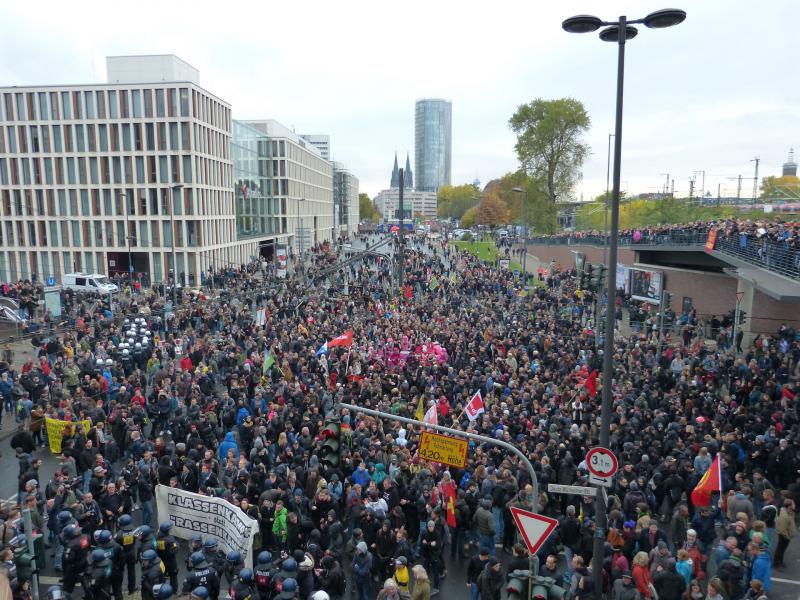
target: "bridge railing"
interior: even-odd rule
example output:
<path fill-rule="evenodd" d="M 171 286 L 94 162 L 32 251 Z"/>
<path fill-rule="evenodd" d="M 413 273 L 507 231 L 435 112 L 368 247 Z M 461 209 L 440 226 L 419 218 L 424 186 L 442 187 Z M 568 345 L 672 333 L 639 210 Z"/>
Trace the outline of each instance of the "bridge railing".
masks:
<path fill-rule="evenodd" d="M 742 233 L 730 235 L 719 232 L 715 241 L 714 250 L 737 258 L 753 265 L 800 281 L 800 252 L 785 242 Z M 663 232 L 641 230 L 621 232 L 619 238 L 619 245 L 625 247 L 670 246 L 704 246 L 708 238 L 708 229 L 677 229 Z M 578 233 L 566 235 L 531 237 L 528 243 L 551 245 L 597 245 L 602 246 L 606 244 L 606 236 L 602 234 L 587 234 Z"/>

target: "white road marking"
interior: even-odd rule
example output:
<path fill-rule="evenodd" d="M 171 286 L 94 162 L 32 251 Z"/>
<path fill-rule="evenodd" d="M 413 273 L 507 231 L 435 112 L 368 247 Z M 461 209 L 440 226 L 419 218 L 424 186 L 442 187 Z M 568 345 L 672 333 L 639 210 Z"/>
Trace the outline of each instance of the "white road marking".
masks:
<path fill-rule="evenodd" d="M 800 585 L 800 581 L 773 577 L 772 576 L 771 580 L 776 582 L 785 583 L 796 585 Z"/>

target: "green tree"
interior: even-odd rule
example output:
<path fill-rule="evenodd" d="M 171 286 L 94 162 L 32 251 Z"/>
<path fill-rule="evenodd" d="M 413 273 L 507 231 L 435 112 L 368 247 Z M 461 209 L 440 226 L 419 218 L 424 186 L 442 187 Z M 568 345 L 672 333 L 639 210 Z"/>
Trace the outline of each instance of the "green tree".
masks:
<path fill-rule="evenodd" d="M 509 209 L 509 222 L 527 225 L 531 230 L 541 233 L 551 233 L 555 230 L 556 216 L 556 209 L 544 190 L 543 180 L 531 176 L 521 169 L 512 173 L 508 173 L 499 180 L 499 192 Z M 515 188 L 523 190 L 527 193 L 514 192 Z"/>
<path fill-rule="evenodd" d="M 545 191 L 551 202 L 568 197 L 581 176 L 581 167 L 590 150 L 589 146 L 582 141 L 582 137 L 590 128 L 591 120 L 583 104 L 572 97 L 553 100 L 537 99 L 527 104 L 520 105 L 508 122 L 517 137 L 515 148 L 522 169 L 530 175 L 542 181 Z"/>
<path fill-rule="evenodd" d="M 475 206 L 466 211 L 463 215 L 460 220 L 460 226 L 463 228 L 469 228 L 475 225 L 477 220 L 478 208 L 479 207 Z"/>
<path fill-rule="evenodd" d="M 477 207 L 477 222 L 480 224 L 492 227 L 509 223 L 509 210 L 507 205 L 501 197 L 499 190 L 492 190 L 487 193 L 485 193 Z"/>
<path fill-rule="evenodd" d="M 795 202 L 800 200 L 800 178 L 793 176 L 785 176 L 777 177 L 773 176 L 763 177 L 761 185 L 761 198 L 776 200 L 784 200 L 790 202 Z"/>
<path fill-rule="evenodd" d="M 366 193 L 359 193 L 359 202 L 360 220 L 368 220 L 375 223 L 380 222 L 380 216 L 375 206 Z"/>
<path fill-rule="evenodd" d="M 474 185 L 468 184 L 453 186 L 447 185 L 438 189 L 438 215 L 443 218 L 451 218 L 460 219 L 468 209 L 477 205 L 480 199 L 480 192 Z"/>

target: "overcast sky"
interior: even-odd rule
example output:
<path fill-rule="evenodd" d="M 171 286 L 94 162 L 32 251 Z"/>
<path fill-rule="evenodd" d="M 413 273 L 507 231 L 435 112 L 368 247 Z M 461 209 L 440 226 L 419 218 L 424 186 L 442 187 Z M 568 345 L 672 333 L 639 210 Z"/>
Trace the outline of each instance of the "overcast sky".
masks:
<path fill-rule="evenodd" d="M 602 8 L 601 18 L 638 17 L 671 4 L 646 0 L 589 2 L 407 0 L 398 4 L 379 1 L 230 2 L 172 1 L 124 3 L 84 1 L 77 3 L 48 2 L 4 2 L 0 8 L 0 86 L 104 82 L 106 55 L 175 53 L 200 70 L 201 85 L 232 104 L 234 118 L 274 118 L 301 133 L 330 133 L 334 159 L 345 162 L 371 196 L 388 185 L 395 149 L 403 161 L 407 150 L 413 155 L 414 101 L 421 97 L 443 97 L 453 100 L 453 184 L 490 180 L 518 167 L 507 121 L 518 105 L 536 98 L 574 97 L 585 103 L 593 123 L 586 139 L 593 150 L 574 195 L 587 199 L 605 190 L 608 134 L 613 132 L 616 46 L 601 42 L 596 34 L 570 35 L 559 27 L 565 17 Z M 790 146 L 800 146 L 800 86 L 798 76 L 797 0 L 766 0 L 757 6 L 744 0 L 682 0 L 674 5 L 688 12 L 685 23 L 667 30 L 644 30 L 628 44 L 623 149 L 622 187 L 632 193 L 657 191 L 670 173 L 677 192 L 687 193 L 692 172 L 706 170 L 705 190 L 736 195 L 736 175 L 753 178 L 753 157 L 761 156 L 760 175 L 778 174 Z M 743 181 L 743 197 L 752 191 L 752 179 Z"/>

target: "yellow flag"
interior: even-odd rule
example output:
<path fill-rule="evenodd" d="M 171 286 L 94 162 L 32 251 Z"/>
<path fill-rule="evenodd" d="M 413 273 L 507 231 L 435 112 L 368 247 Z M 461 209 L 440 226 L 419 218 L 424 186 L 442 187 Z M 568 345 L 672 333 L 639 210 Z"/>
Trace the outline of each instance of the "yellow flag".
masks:
<path fill-rule="evenodd" d="M 421 397 L 418 402 L 418 404 L 417 409 L 415 413 L 415 417 L 417 421 L 423 421 L 424 417 L 423 402 Z"/>

